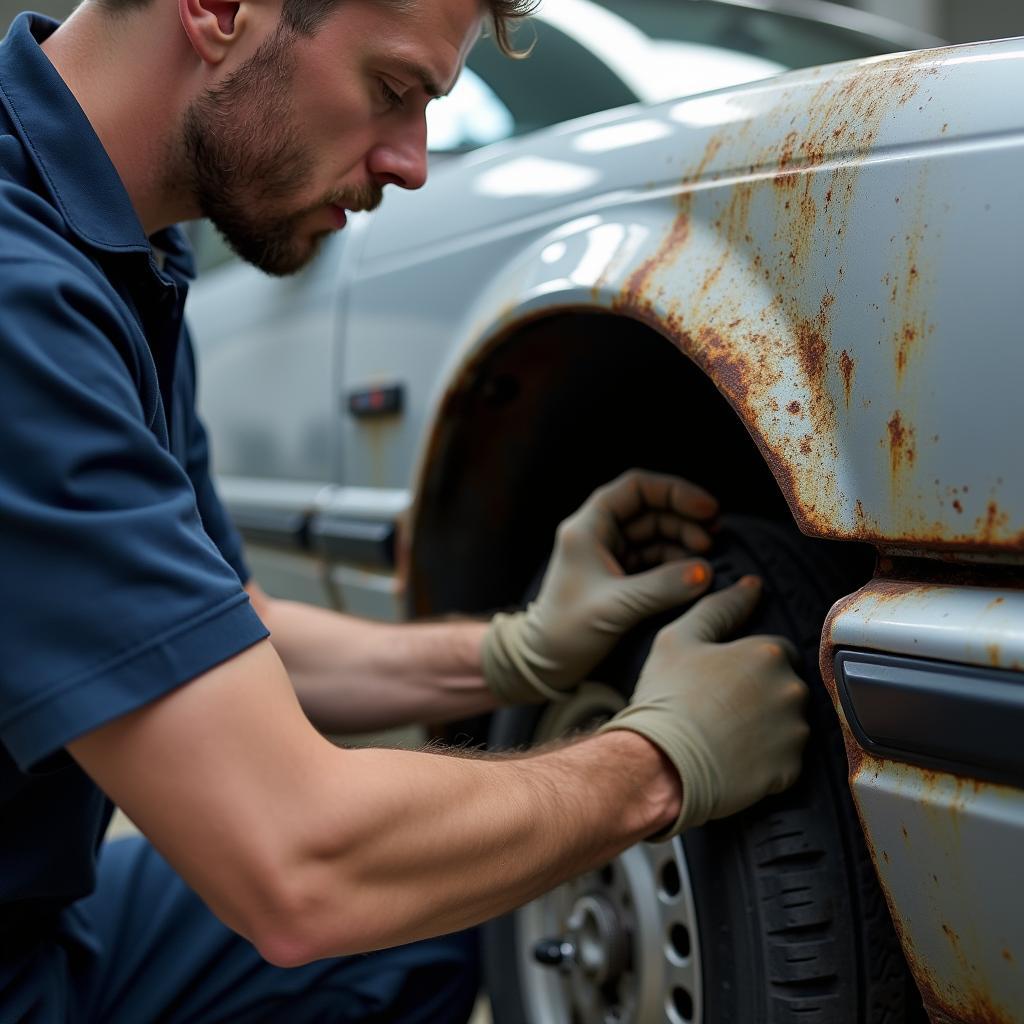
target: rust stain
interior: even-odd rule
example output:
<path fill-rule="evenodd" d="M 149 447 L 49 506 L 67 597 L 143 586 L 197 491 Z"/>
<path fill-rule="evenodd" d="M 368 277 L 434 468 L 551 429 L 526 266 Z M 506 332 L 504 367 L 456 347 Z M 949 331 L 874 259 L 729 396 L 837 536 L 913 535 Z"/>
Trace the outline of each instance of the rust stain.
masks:
<path fill-rule="evenodd" d="M 845 403 L 848 410 L 851 398 L 853 379 L 855 371 L 855 362 L 852 358 L 847 350 L 844 348 L 840 354 L 839 361 L 840 372 L 842 377 L 844 390 Z"/>
<path fill-rule="evenodd" d="M 800 441 L 799 446 L 801 453 L 806 456 L 809 456 L 813 449 L 811 437 L 805 435 Z"/>
<path fill-rule="evenodd" d="M 687 348 L 699 354 L 700 360 L 729 397 L 742 404 L 748 398 L 750 389 L 749 376 L 744 365 L 736 355 L 737 346 L 728 343 L 719 332 L 710 327 L 700 327 L 696 333 L 697 345 L 690 343 Z"/>
<path fill-rule="evenodd" d="M 799 402 L 794 400 L 787 404 L 787 409 L 791 414 L 795 415 L 799 414 L 801 410 L 801 406 Z"/>
<path fill-rule="evenodd" d="M 879 877 L 900 943 L 931 1019 L 936 1024 L 1011 1024 L 1016 1018 L 994 999 L 991 988 L 977 966 L 968 959 L 962 937 L 950 923 L 937 922 L 961 968 L 956 977 L 937 976 L 931 963 L 923 959 L 915 946 L 914 936 L 923 923 L 904 918 L 886 883 L 886 873 L 879 871 Z M 877 776 L 887 765 L 864 751 L 856 742 L 842 709 L 833 672 L 835 622 L 842 614 L 862 606 L 866 598 L 874 602 L 892 600 L 918 589 L 923 584 L 890 575 L 876 577 L 854 594 L 840 601 L 830 610 L 824 626 L 819 665 L 825 685 L 833 701 L 841 726 L 849 764 L 851 784 L 868 775 Z M 997 789 L 1013 792 L 1005 787 L 995 787 L 975 779 L 964 779 L 918 768 L 907 768 L 927 788 L 941 789 L 945 800 L 952 789 L 953 798 L 949 806 L 955 821 L 970 795 Z M 877 868 L 892 862 L 888 851 L 877 849 L 873 844 L 857 799 L 853 804 L 864 828 L 869 850 Z M 904 568 L 904 561 L 884 558 L 879 561 L 879 572 L 891 574 Z M 901 822 L 900 829 L 904 843 L 912 842 L 907 825 Z M 986 569 L 981 578 L 970 581 L 981 585 L 992 585 Z M 1007 963 L 1013 963 L 1013 954 L 1005 947 L 1000 954 Z M 932 872 L 931 883 L 939 885 L 939 877 Z M 942 571 L 931 567 L 927 570 L 934 573 Z"/>
<path fill-rule="evenodd" d="M 827 393 L 825 377 L 831 330 L 829 310 L 835 297 L 827 293 L 822 299 L 817 316 L 799 321 L 796 326 L 798 349 L 798 355 L 808 382 L 816 393 Z"/>
<path fill-rule="evenodd" d="M 690 236 L 689 199 L 687 192 L 680 199 L 680 208 L 670 231 L 657 255 L 641 263 L 624 285 L 624 296 L 639 297 L 647 292 L 652 278 L 658 270 L 664 259 L 672 260 L 685 245 Z M 685 198 L 687 203 L 681 202 Z"/>
<path fill-rule="evenodd" d="M 985 516 L 979 518 L 977 522 L 978 530 L 982 539 L 991 541 L 994 537 L 1009 524 L 1009 514 L 1000 508 L 996 501 L 990 500 L 987 504 Z"/>
<path fill-rule="evenodd" d="M 827 468 L 836 452 L 836 408 L 841 396 L 849 409 L 857 370 L 853 347 L 834 340 L 831 305 L 845 285 L 841 272 L 860 172 L 886 121 L 899 106 L 909 103 L 940 69 L 928 54 L 915 53 L 846 71 L 841 77 L 818 81 L 792 110 L 783 97 L 761 123 L 779 134 L 760 152 L 752 152 L 736 126 L 724 126 L 707 137 L 703 153 L 681 176 L 675 221 L 655 253 L 634 269 L 612 307 L 663 332 L 710 373 L 750 429 L 803 531 L 814 534 L 946 549 L 1024 549 L 1024 535 L 1007 537 L 1008 516 L 979 531 L 954 531 L 935 513 L 915 513 L 913 502 L 900 502 L 897 536 L 860 503 L 852 527 L 839 524 L 853 497 L 843 494 Z M 901 233 L 891 240 L 901 259 L 886 270 L 893 309 L 882 311 L 891 332 L 897 380 L 903 382 L 930 333 L 923 290 L 929 277 L 930 234 L 913 196 L 928 194 L 923 186 L 898 195 Z M 796 366 L 800 412 L 788 414 L 805 420 L 814 458 L 795 468 L 788 464 L 802 433 L 769 417 L 778 404 L 768 389 Z M 912 410 L 905 402 L 881 442 L 889 448 L 894 487 L 917 462 Z M 712 259 L 694 249 L 694 267 L 687 267 L 697 215 L 703 227 L 714 227 Z M 694 188 L 712 172 L 747 172 L 750 177 L 723 190 Z M 751 312 L 743 304 L 751 293 L 748 283 L 766 290 L 764 306 Z M 765 222 L 774 226 L 770 236 L 754 229 Z M 767 361 L 753 339 L 771 352 Z M 725 277 L 734 266 L 741 274 Z M 811 281 L 821 289 L 809 294 Z"/>
<path fill-rule="evenodd" d="M 897 345 L 897 365 L 898 373 L 901 379 L 909 359 L 911 348 L 918 337 L 918 329 L 910 323 L 905 323 L 901 329 Z"/>
<path fill-rule="evenodd" d="M 887 424 L 889 439 L 890 463 L 892 476 L 895 482 L 902 470 L 905 460 L 908 466 L 912 466 L 916 457 L 916 450 L 914 446 L 914 430 L 904 423 L 900 411 L 896 410 Z"/>
<path fill-rule="evenodd" d="M 963 510 L 962 503 L 957 499 L 952 500 L 952 506 L 958 514 L 962 514 Z"/>

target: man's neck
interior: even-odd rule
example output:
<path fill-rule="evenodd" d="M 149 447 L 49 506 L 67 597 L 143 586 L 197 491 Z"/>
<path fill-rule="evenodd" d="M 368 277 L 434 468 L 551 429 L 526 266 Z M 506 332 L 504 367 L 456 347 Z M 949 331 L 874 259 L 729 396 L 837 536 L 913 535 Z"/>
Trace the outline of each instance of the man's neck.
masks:
<path fill-rule="evenodd" d="M 119 174 L 147 236 L 175 222 L 197 215 L 187 189 L 175 184 L 187 182 L 177 141 L 180 121 L 186 99 L 187 56 L 175 44 L 181 32 L 175 5 L 154 0 L 146 9 L 118 17 L 100 10 L 93 1 L 84 3 L 41 46 L 81 106 Z"/>

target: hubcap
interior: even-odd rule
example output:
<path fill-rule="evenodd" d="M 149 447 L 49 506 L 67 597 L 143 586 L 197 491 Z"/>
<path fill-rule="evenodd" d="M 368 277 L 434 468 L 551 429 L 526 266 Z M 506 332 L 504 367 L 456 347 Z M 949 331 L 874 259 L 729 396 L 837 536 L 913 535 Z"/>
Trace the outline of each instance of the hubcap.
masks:
<path fill-rule="evenodd" d="M 601 869 L 571 881 L 518 910 L 515 919 L 520 976 L 530 1024 L 699 1024 L 703 1020 L 699 935 L 683 845 L 678 838 L 666 843 L 641 843 L 629 849 Z M 618 692 L 598 684 L 584 684 L 572 700 L 548 708 L 540 723 L 535 739 L 541 742 L 585 729 L 615 713 L 625 704 Z"/>

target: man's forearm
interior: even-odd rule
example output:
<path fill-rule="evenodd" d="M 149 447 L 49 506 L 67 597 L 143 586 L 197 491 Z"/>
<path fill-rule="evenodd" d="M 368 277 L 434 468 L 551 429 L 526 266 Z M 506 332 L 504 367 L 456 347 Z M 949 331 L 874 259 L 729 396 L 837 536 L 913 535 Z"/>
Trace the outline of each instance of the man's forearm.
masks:
<path fill-rule="evenodd" d="M 252 592 L 255 607 L 271 631 L 274 646 L 285 665 L 305 713 L 320 731 L 338 733 L 369 731 L 416 723 L 430 723 L 453 720 L 492 710 L 497 702 L 481 679 L 480 647 L 487 623 L 467 621 L 396 625 L 369 621 L 304 604 L 267 598 L 257 591 Z"/>
<path fill-rule="evenodd" d="M 475 759 L 398 751 L 370 750 L 339 751 L 338 799 L 327 804 L 317 833 L 319 845 L 328 839 L 333 817 L 340 842 L 330 854 L 324 846 L 299 857 L 303 909 L 279 933 L 261 936 L 263 955 L 284 963 L 390 945 L 469 926 L 519 906 L 569 878 L 600 865 L 630 845 L 669 825 L 678 811 L 681 792 L 677 776 L 654 746 L 633 733 L 621 732 L 580 741 L 549 752 L 516 759 L 488 758 Z"/>

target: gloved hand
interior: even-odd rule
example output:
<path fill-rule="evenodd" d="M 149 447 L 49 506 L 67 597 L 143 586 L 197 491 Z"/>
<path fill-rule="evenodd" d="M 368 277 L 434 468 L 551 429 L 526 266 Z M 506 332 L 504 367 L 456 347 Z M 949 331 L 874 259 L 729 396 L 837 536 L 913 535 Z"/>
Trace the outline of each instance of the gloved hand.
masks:
<path fill-rule="evenodd" d="M 631 703 L 598 730 L 630 729 L 645 736 L 663 751 L 681 776 L 683 795 L 681 811 L 672 828 L 654 838 L 667 839 L 687 828 L 736 813 L 765 796 L 788 788 L 800 774 L 802 748 L 810 731 L 801 713 L 808 689 L 791 668 L 797 652 L 784 637 L 750 636 L 727 643 L 719 643 L 747 619 L 759 600 L 760 580 L 747 576 L 736 585 L 702 599 L 690 611 L 660 631 L 640 675 Z"/>
<path fill-rule="evenodd" d="M 536 600 L 523 612 L 495 615 L 482 645 L 483 678 L 502 703 L 517 704 L 560 698 L 608 654 L 622 634 L 649 615 L 692 601 L 707 589 L 712 575 L 709 564 L 699 559 L 680 561 L 689 551 L 707 551 L 712 541 L 700 521 L 710 519 L 717 511 L 717 502 L 700 488 L 676 477 L 633 470 L 596 491 L 579 510 L 559 525 L 553 555 Z M 625 575 L 650 565 L 656 568 Z"/>

